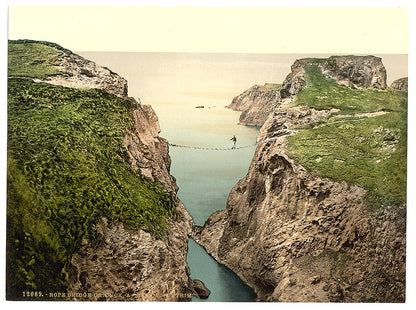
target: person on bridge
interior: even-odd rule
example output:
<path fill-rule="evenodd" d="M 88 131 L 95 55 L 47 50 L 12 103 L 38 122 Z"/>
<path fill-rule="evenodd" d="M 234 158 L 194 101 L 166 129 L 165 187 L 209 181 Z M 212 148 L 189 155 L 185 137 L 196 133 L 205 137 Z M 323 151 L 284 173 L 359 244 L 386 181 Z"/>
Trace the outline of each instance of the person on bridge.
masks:
<path fill-rule="evenodd" d="M 233 141 L 233 145 L 232 149 L 235 149 L 236 148 L 236 144 L 237 138 L 236 139 L 235 134 L 230 140 L 231 140 Z"/>

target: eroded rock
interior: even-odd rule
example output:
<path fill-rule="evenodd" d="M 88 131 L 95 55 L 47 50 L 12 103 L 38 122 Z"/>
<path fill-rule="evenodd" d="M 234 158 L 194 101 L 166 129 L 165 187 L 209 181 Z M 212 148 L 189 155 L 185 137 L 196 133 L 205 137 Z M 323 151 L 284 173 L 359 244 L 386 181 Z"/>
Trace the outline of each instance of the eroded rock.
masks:
<path fill-rule="evenodd" d="M 268 116 L 278 104 L 280 100 L 280 84 L 266 84 L 263 86 L 255 85 L 233 99 L 231 104 L 226 108 L 230 108 L 236 111 L 242 111 L 238 122 L 243 125 L 262 126 L 266 120 Z"/>
<path fill-rule="evenodd" d="M 119 96 L 126 97 L 128 94 L 128 87 L 127 80 L 123 78 L 114 72 L 107 68 L 99 65 L 76 54 L 71 52 L 71 51 L 60 48 L 62 50 L 62 54 L 56 60 L 58 69 L 62 74 L 47 77 L 46 79 L 40 80 L 35 80 L 37 81 L 74 88 L 95 88 L 102 89 L 108 92 Z"/>
<path fill-rule="evenodd" d="M 312 64 L 320 68 L 322 72 L 325 76 L 334 80 L 340 84 L 355 88 L 370 88 L 387 89 L 387 83 L 386 81 L 387 77 L 386 69 L 382 63 L 381 58 L 373 56 L 332 56 L 326 59 L 310 59 L 308 58 L 296 60 L 291 68 L 291 72 L 286 78 L 282 85 L 281 92 L 281 97 L 286 98 L 297 94 L 306 84 L 305 77 L 305 68 Z"/>
<path fill-rule="evenodd" d="M 195 293 L 199 298 L 203 299 L 207 299 L 209 296 L 211 292 L 205 285 L 201 280 L 196 279 L 192 281 L 193 285 L 193 289 Z"/>
<path fill-rule="evenodd" d="M 406 77 L 402 78 L 401 78 L 394 81 L 392 83 L 390 86 L 390 88 L 402 91 L 408 92 L 408 78 Z"/>

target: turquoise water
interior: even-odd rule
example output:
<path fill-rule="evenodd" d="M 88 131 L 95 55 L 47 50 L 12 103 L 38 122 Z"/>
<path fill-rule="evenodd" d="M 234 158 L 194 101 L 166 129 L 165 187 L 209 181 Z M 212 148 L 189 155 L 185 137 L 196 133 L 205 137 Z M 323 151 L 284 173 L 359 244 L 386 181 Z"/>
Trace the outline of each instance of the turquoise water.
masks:
<path fill-rule="evenodd" d="M 170 155 L 172 160 L 171 173 L 176 179 L 179 190 L 178 195 L 193 218 L 196 225 L 203 225 L 207 218 L 215 211 L 225 209 L 228 196 L 233 186 L 246 174 L 255 150 L 254 146 L 248 148 L 224 151 L 204 150 L 170 147 Z M 238 113 L 223 108 L 207 111 L 203 111 L 190 108 L 186 115 L 195 115 L 179 130 L 171 129 L 166 131 L 168 140 L 174 143 L 192 146 L 232 148 L 231 136 L 236 135 L 237 139 L 237 147 L 255 144 L 259 129 L 237 125 Z M 217 301 L 221 302 L 236 301 L 241 302 L 254 301 L 256 297 L 252 289 L 243 283 L 231 270 L 215 261 L 204 249 L 190 238 L 187 259 L 191 274 L 191 278 L 202 280 L 211 291 L 210 297 L 206 300 L 193 297 L 192 301 Z M 171 113 L 175 111 L 174 107 L 161 107 L 155 106 L 154 108 L 164 114 L 163 109 L 171 109 Z M 203 114 L 204 124 L 195 120 L 199 118 L 195 114 Z"/>
<path fill-rule="evenodd" d="M 218 263 L 213 258 L 206 258 L 207 254 L 205 250 L 193 240 L 189 239 L 188 257 L 187 260 L 191 270 L 191 277 L 195 279 L 203 279 L 204 284 L 210 289 L 211 293 L 209 299 L 200 299 L 196 297 L 192 297 L 192 302 L 248 302 L 255 301 L 256 296 L 253 290 L 247 286 L 228 268 Z"/>
<path fill-rule="evenodd" d="M 171 173 L 176 179 L 179 189 L 178 195 L 193 218 L 196 225 L 203 225 L 207 218 L 215 211 L 225 209 L 227 198 L 233 186 L 246 174 L 254 152 L 254 146 L 248 148 L 224 151 L 198 150 L 189 148 L 170 148 L 170 153 L 172 160 Z M 223 302 L 232 301 L 246 302 L 255 300 L 256 296 L 252 289 L 246 285 L 230 270 L 226 267 L 217 263 L 205 250 L 190 238 L 187 259 L 191 273 L 191 278 L 202 280 L 211 291 L 210 297 L 205 300 L 193 297 L 192 301 L 219 301 Z M 258 133 L 258 129 L 237 125 L 238 113 L 223 109 L 218 109 L 218 111 L 205 113 L 206 120 L 210 124 L 208 128 L 203 126 L 193 126 L 187 123 L 191 127 L 187 133 L 176 137 L 174 136 L 169 137 L 169 141 L 180 141 L 180 144 L 208 147 L 226 147 L 231 148 L 232 144 L 231 137 L 235 134 L 237 138 L 237 147 L 254 144 Z M 199 111 L 195 113 L 204 113 Z"/>

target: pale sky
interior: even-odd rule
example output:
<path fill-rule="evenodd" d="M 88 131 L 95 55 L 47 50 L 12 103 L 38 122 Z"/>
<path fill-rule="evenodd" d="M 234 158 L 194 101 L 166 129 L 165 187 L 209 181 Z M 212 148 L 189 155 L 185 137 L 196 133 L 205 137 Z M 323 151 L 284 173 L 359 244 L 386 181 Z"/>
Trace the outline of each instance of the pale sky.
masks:
<path fill-rule="evenodd" d="M 45 7 L 11 6 L 9 10 L 9 39 L 20 39 L 25 38 L 55 42 L 73 51 L 195 52 L 235 52 L 258 53 L 307 53 L 408 54 L 408 8 L 357 7 L 353 8 L 331 7 L 314 7 L 310 8 L 300 7 L 287 8 L 277 7 L 108 7 Z"/>

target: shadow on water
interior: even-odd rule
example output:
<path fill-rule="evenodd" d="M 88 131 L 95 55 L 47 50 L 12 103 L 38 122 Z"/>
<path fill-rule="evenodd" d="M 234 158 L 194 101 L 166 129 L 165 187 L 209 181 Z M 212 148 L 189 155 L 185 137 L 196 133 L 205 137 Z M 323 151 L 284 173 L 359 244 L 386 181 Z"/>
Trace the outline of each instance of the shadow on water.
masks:
<path fill-rule="evenodd" d="M 244 284 L 238 276 L 225 266 L 218 263 L 199 245 L 193 239 L 188 239 L 188 253 L 187 257 L 188 265 L 191 271 L 191 278 L 202 280 L 211 293 L 209 299 L 200 299 L 197 297 L 192 297 L 192 301 L 199 302 L 250 302 L 256 300 L 256 295 L 250 287 Z"/>

